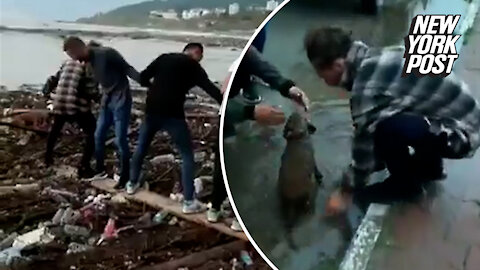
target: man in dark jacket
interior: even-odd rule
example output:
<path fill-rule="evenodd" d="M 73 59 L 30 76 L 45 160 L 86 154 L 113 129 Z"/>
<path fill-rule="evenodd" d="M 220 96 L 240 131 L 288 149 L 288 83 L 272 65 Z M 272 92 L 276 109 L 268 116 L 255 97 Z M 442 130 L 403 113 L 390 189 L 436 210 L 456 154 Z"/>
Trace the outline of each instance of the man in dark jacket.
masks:
<path fill-rule="evenodd" d="M 182 182 L 184 197 L 183 212 L 187 214 L 203 211 L 203 207 L 194 198 L 194 162 L 193 147 L 189 128 L 185 120 L 184 105 L 187 92 L 195 86 L 200 87 L 219 103 L 221 103 L 222 97 L 220 90 L 210 81 L 206 72 L 199 63 L 203 57 L 203 46 L 198 43 L 188 43 L 182 53 L 175 53 L 163 54 L 153 61 L 140 75 L 142 85 L 148 85 L 153 77 L 153 82 L 149 88 L 146 101 L 146 114 L 140 130 L 138 145 L 132 159 L 130 182 L 127 185 L 127 192 L 131 194 L 135 193 L 141 182 L 139 178 L 143 161 L 152 140 L 157 131 L 164 130 L 168 132 L 179 151 L 182 158 Z"/>
<path fill-rule="evenodd" d="M 53 154 L 54 146 L 61 133 L 62 128 L 66 122 L 77 122 L 80 127 L 86 135 L 84 151 L 78 172 L 79 178 L 85 178 L 92 177 L 94 173 L 90 166 L 90 161 L 94 151 L 94 142 L 95 118 L 91 111 L 91 102 L 95 97 L 97 88 L 97 84 L 94 82 L 93 77 L 86 65 L 75 60 L 67 60 L 61 67 L 55 76 L 50 77 L 44 89 L 44 95 L 50 95 L 53 101 L 53 108 L 54 118 L 52 127 L 48 137 L 45 161 L 47 167 L 53 163 Z"/>
<path fill-rule="evenodd" d="M 238 64 L 239 65 L 230 90 L 228 104 L 223 104 L 226 106 L 223 132 L 224 138 L 230 137 L 235 134 L 235 124 L 247 120 L 254 120 L 263 125 L 277 125 L 282 124 L 285 120 L 285 114 L 280 110 L 271 106 L 262 104 L 256 105 L 245 105 L 231 98 L 236 97 L 240 92 L 240 90 L 246 87 L 251 87 L 252 82 L 249 78 L 253 75 L 258 77 L 268 84 L 274 89 L 278 90 L 284 97 L 291 99 L 302 107 L 307 111 L 308 109 L 308 98 L 302 90 L 295 86 L 293 81 L 283 77 L 275 67 L 263 58 L 262 54 L 253 46 L 248 49 L 242 61 L 233 64 L 230 70 L 230 74 L 236 69 Z M 207 215 L 207 219 L 211 222 L 217 222 L 221 215 L 220 206 L 227 196 L 223 179 L 220 167 L 220 158 L 217 146 L 214 174 L 213 178 L 214 184 L 212 206 Z M 238 231 L 242 229 L 235 218 L 231 229 Z M 224 93 L 230 79 L 229 75 L 225 81 L 223 87 Z"/>
<path fill-rule="evenodd" d="M 253 83 L 251 83 L 248 87 L 244 87 L 242 91 L 242 93 L 245 102 L 252 105 L 260 103 L 262 99 L 258 92 L 258 89 L 255 88 Z M 252 43 L 252 47 L 255 47 L 259 53 L 263 53 L 264 48 L 265 46 L 267 35 L 267 28 L 268 24 L 266 24 L 260 31 L 255 38 Z M 252 76 L 250 77 L 251 81 L 255 80 L 256 79 Z"/>
<path fill-rule="evenodd" d="M 118 51 L 112 48 L 101 46 L 93 46 L 88 47 L 82 40 L 77 37 L 68 37 L 64 44 L 64 49 L 71 58 L 74 59 L 87 62 L 91 64 L 95 78 L 99 83 L 101 87 L 103 96 L 102 95 L 101 107 L 97 127 L 95 134 L 95 153 L 97 161 L 96 168 L 97 177 L 102 178 L 107 177 L 105 170 L 104 158 L 105 154 L 105 142 L 107 133 L 111 126 L 114 125 L 115 131 L 116 142 L 120 158 L 120 179 L 115 188 L 122 189 L 129 180 L 129 174 L 130 152 L 128 142 L 128 128 L 130 120 L 132 101 L 129 82 L 127 76 L 139 83 L 140 79 L 139 73 L 129 64 L 125 60 Z"/>

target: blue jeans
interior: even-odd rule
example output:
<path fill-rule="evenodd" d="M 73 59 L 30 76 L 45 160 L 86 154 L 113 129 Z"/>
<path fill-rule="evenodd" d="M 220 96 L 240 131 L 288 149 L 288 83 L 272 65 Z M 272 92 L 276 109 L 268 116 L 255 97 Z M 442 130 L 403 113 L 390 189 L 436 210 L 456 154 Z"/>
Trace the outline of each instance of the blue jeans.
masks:
<path fill-rule="evenodd" d="M 129 176 L 130 154 L 128 139 L 128 130 L 131 113 L 132 101 L 131 97 L 121 102 L 116 102 L 111 100 L 102 107 L 98 118 L 97 127 L 95 133 L 95 154 L 97 162 L 96 167 L 97 172 L 101 172 L 105 170 L 105 165 L 104 161 L 105 157 L 105 142 L 107 133 L 112 125 L 114 125 L 115 137 L 115 141 L 118 151 L 120 159 L 120 183 L 124 183 L 128 182 Z"/>
<path fill-rule="evenodd" d="M 186 119 L 174 118 L 166 118 L 159 116 L 147 114 L 140 129 L 138 145 L 132 159 L 130 179 L 131 183 L 136 184 L 139 180 L 142 164 L 151 143 L 157 131 L 164 130 L 168 132 L 179 151 L 182 159 L 182 183 L 185 200 L 193 200 L 194 188 L 193 178 L 195 165 L 194 160 L 193 147 L 189 128 L 185 120 Z"/>

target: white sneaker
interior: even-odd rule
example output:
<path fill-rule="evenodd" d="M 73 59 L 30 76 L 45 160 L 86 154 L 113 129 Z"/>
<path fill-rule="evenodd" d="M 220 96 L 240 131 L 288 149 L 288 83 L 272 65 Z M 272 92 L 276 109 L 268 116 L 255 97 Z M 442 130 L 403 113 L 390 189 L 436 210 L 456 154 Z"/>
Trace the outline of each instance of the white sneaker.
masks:
<path fill-rule="evenodd" d="M 202 203 L 196 200 L 193 200 L 189 201 L 185 200 L 183 203 L 183 207 L 182 210 L 184 214 L 192 214 L 197 213 L 204 212 L 206 209 Z"/>
<path fill-rule="evenodd" d="M 129 181 L 126 186 L 126 191 L 128 195 L 132 195 L 135 194 L 140 187 L 140 183 L 136 182 L 138 183 L 133 184 L 133 183 Z"/>
<path fill-rule="evenodd" d="M 218 210 L 211 208 L 210 208 L 207 213 L 207 219 L 209 222 L 214 223 L 218 222 L 221 216 L 222 216 L 222 212 Z"/>
<path fill-rule="evenodd" d="M 238 218 L 234 218 L 230 227 L 233 231 L 240 232 L 244 231 L 243 230 L 240 224 L 237 219 Z"/>
<path fill-rule="evenodd" d="M 95 174 L 93 178 L 91 179 L 96 180 L 103 180 L 109 177 L 108 176 L 108 175 L 106 171 L 105 171 Z"/>

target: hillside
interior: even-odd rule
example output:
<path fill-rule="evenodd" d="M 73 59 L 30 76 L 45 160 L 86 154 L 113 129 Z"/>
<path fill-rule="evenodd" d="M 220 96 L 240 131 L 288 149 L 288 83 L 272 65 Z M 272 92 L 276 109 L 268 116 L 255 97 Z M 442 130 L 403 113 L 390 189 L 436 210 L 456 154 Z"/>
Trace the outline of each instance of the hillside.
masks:
<path fill-rule="evenodd" d="M 141 27 L 153 27 L 175 29 L 196 29 L 209 28 L 212 30 L 237 29 L 241 30 L 250 29 L 254 29 L 267 15 L 257 12 L 249 12 L 245 11 L 246 6 L 255 5 L 265 6 L 267 0 L 240 0 L 236 1 L 241 5 L 241 12 L 235 16 L 229 18 L 225 17 L 221 18 L 205 17 L 184 21 L 176 21 L 157 18 L 149 18 L 149 12 L 153 10 L 164 10 L 173 9 L 179 12 L 186 9 L 197 8 L 205 8 L 210 9 L 218 7 L 227 8 L 229 4 L 235 2 L 235 0 L 154 0 L 131 5 L 124 6 L 105 13 L 100 13 L 88 18 L 80 18 L 77 22 L 86 23 L 91 23 L 109 25 L 134 26 Z"/>

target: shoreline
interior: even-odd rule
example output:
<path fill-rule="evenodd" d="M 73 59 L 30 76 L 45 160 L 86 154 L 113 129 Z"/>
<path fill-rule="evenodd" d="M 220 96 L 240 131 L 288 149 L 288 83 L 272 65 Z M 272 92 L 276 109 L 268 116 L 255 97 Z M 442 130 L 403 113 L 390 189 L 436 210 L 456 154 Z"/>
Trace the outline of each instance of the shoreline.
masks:
<path fill-rule="evenodd" d="M 127 27 L 105 26 L 100 26 L 106 28 L 101 30 L 72 28 L 56 28 L 55 26 L 43 27 L 10 26 L 0 25 L 0 33 L 5 32 L 14 32 L 36 34 L 45 34 L 54 35 L 62 38 L 66 36 L 73 35 L 88 36 L 98 38 L 125 38 L 137 40 L 148 39 L 160 39 L 181 42 L 189 42 L 193 41 L 200 42 L 211 47 L 230 47 L 239 49 L 243 49 L 249 39 L 247 36 L 220 34 L 222 33 L 205 32 L 171 31 L 156 29 L 146 29 Z M 95 25 L 87 25 L 90 27 L 95 27 Z M 68 23 L 71 25 L 76 25 L 74 24 Z M 83 25 L 77 25 L 80 27 Z"/>

